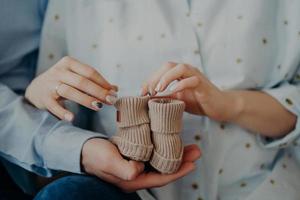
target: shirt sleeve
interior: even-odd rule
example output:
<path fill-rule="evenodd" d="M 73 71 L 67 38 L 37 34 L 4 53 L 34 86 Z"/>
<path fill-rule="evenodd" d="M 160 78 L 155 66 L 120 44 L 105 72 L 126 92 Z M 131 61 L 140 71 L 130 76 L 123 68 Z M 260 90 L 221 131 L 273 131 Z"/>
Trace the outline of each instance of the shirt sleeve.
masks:
<path fill-rule="evenodd" d="M 295 126 L 295 127 L 290 133 L 283 137 L 278 139 L 272 139 L 268 138 L 258 135 L 258 139 L 263 146 L 267 148 L 284 148 L 292 146 L 296 146 L 296 144 L 300 142 L 300 118 L 299 120 L 300 112 L 300 79 L 299 74 L 300 70 L 298 68 L 298 72 L 290 82 L 289 81 L 285 81 L 278 85 L 277 87 L 269 89 L 263 91 L 270 95 L 278 101 L 289 111 L 295 115 L 296 115 L 297 119 Z"/>
<path fill-rule="evenodd" d="M 83 145 L 88 139 L 96 137 L 105 137 L 104 135 L 80 129 L 73 126 L 69 123 L 59 120 L 46 111 L 37 109 L 32 106 L 22 97 L 17 95 L 4 85 L 0 83 L 0 140 L 0 155 L 9 161 L 38 174 L 44 176 L 49 176 L 53 175 L 54 170 L 61 170 L 76 173 L 80 173 L 81 151 Z"/>

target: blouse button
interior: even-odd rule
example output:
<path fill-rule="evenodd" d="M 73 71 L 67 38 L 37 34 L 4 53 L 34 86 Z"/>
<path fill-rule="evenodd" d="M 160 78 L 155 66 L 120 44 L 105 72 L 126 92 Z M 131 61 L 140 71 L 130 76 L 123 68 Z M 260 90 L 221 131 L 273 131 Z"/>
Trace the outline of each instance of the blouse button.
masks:
<path fill-rule="evenodd" d="M 276 67 L 279 69 L 281 69 L 281 65 L 280 64 Z"/>
<path fill-rule="evenodd" d="M 251 146 L 251 144 L 250 143 L 246 143 L 245 146 L 245 148 L 249 149 Z"/>
<path fill-rule="evenodd" d="M 262 42 L 264 45 L 267 44 L 267 39 L 266 38 L 262 38 Z"/>
<path fill-rule="evenodd" d="M 200 53 L 200 50 L 196 49 L 198 50 L 194 50 L 194 54 L 197 55 L 201 54 Z"/>
<path fill-rule="evenodd" d="M 95 49 L 99 46 L 97 44 L 92 44 L 92 49 Z"/>
<path fill-rule="evenodd" d="M 221 169 L 223 168 L 219 169 L 218 173 L 220 176 L 223 172 L 223 169 Z"/>
<path fill-rule="evenodd" d="M 142 41 L 143 40 L 143 36 L 141 35 L 140 34 L 137 38 L 138 41 Z"/>
<path fill-rule="evenodd" d="M 287 167 L 287 165 L 283 163 L 282 166 L 283 169 L 286 169 Z"/>
<path fill-rule="evenodd" d="M 288 105 L 293 105 L 293 102 L 288 98 L 285 99 L 285 100 Z"/>
<path fill-rule="evenodd" d="M 243 181 L 240 185 L 241 188 L 243 188 L 247 186 L 248 185 L 244 182 Z"/>
<path fill-rule="evenodd" d="M 293 144 L 293 146 L 298 146 L 298 142 L 296 141 L 294 141 Z"/>
<path fill-rule="evenodd" d="M 195 141 L 201 141 L 201 135 L 197 134 L 194 136 Z"/>
<path fill-rule="evenodd" d="M 225 128 L 225 124 L 223 123 L 220 124 L 220 129 L 224 130 Z"/>
<path fill-rule="evenodd" d="M 239 64 L 243 61 L 242 60 L 241 58 L 237 58 L 236 61 L 237 64 Z"/>
<path fill-rule="evenodd" d="M 54 20 L 57 21 L 61 18 L 60 17 L 57 13 L 54 17 Z"/>
<path fill-rule="evenodd" d="M 52 60 L 54 59 L 54 54 L 50 53 L 48 56 L 49 59 Z"/>
<path fill-rule="evenodd" d="M 194 183 L 191 185 L 194 190 L 197 190 L 198 188 L 198 184 L 196 183 Z"/>
<path fill-rule="evenodd" d="M 108 22 L 109 20 L 109 23 L 113 23 L 114 21 L 114 19 L 113 18 L 109 18 Z"/>
<path fill-rule="evenodd" d="M 116 67 L 116 68 L 120 69 L 121 68 L 121 64 L 117 64 Z"/>

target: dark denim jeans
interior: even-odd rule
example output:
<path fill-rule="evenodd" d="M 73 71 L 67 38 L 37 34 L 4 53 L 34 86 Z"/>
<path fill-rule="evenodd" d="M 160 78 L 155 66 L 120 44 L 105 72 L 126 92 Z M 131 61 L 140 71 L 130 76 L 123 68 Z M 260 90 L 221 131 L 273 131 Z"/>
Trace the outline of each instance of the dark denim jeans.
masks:
<path fill-rule="evenodd" d="M 44 187 L 36 196 L 34 200 L 94 200 L 92 199 L 100 200 L 140 200 L 139 196 L 135 193 L 124 193 L 118 188 L 97 178 L 89 176 L 81 175 L 69 175 L 71 176 L 64 177 L 59 179 Z"/>

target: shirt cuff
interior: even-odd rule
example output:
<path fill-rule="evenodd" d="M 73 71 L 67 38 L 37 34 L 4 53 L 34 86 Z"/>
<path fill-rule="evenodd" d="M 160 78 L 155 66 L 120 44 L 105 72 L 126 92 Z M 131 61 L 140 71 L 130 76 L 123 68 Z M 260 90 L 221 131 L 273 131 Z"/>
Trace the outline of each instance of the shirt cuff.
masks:
<path fill-rule="evenodd" d="M 289 111 L 297 116 L 297 119 L 294 130 L 293 130 L 282 138 L 274 139 L 259 135 L 258 133 L 257 138 L 258 141 L 263 147 L 268 148 L 285 148 L 296 144 L 298 139 L 300 138 L 300 122 L 299 118 L 300 112 L 300 95 L 299 90 L 300 89 L 295 86 L 288 83 L 284 83 L 284 84 L 277 88 L 269 89 L 264 90 L 264 92 L 268 94 L 274 98 L 282 104 Z"/>
<path fill-rule="evenodd" d="M 81 173 L 81 153 L 84 143 L 88 140 L 92 138 L 107 138 L 107 137 L 99 133 L 83 130 L 79 128 L 75 127 L 70 124 L 65 125 L 68 122 L 60 122 L 54 127 L 49 135 L 44 139 L 43 144 L 43 152 L 42 150 L 44 161 L 44 167 L 54 170 L 68 171 L 74 173 Z"/>

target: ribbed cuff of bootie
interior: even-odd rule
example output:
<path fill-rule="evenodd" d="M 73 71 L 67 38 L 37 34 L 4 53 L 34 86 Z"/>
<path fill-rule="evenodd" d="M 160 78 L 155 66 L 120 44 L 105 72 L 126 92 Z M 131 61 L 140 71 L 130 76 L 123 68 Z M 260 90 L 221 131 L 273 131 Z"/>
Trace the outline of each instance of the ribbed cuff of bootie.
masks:
<path fill-rule="evenodd" d="M 181 164 L 183 151 L 183 147 L 181 139 L 179 135 L 181 131 L 182 127 L 182 118 L 185 106 L 184 102 L 182 101 L 171 99 L 153 99 L 148 102 L 149 110 L 149 114 L 151 123 L 152 137 L 155 148 L 152 156 L 150 160 L 150 164 L 156 169 L 162 173 L 166 174 L 170 174 L 176 172 L 179 168 Z"/>
<path fill-rule="evenodd" d="M 182 125 L 182 118 L 185 107 L 185 103 L 183 101 L 171 99 L 153 99 L 148 102 L 149 109 L 149 113 L 151 124 L 151 129 L 153 132 L 164 133 L 162 134 L 173 133 L 177 133 L 181 131 Z"/>
<path fill-rule="evenodd" d="M 156 133 L 154 132 L 152 136 L 153 142 L 155 147 L 154 152 L 151 159 L 150 158 L 150 163 L 154 168 L 163 173 L 169 174 L 172 173 L 176 172 L 180 166 L 182 158 L 183 150 L 183 146 L 181 138 L 179 133 L 170 134 Z"/>
<path fill-rule="evenodd" d="M 183 152 L 183 148 L 181 145 L 181 152 L 179 157 L 174 159 L 164 157 L 161 155 L 155 150 L 153 152 L 150 162 L 151 166 L 153 167 L 160 172 L 164 174 L 171 174 L 177 172 L 181 165 L 182 161 Z"/>
<path fill-rule="evenodd" d="M 121 154 L 133 160 L 140 161 L 149 161 L 150 158 L 152 153 L 153 147 L 152 141 L 151 140 L 150 129 L 148 124 L 141 124 L 143 125 L 134 126 L 126 128 L 119 128 L 118 131 L 117 135 L 112 137 L 111 140 L 113 143 L 117 145 L 119 150 Z"/>
<path fill-rule="evenodd" d="M 148 102 L 150 98 L 146 96 L 144 97 L 125 97 L 119 98 L 115 104 L 115 106 L 117 110 L 117 126 L 121 128 L 124 127 L 128 127 L 142 124 L 147 123 L 149 123 L 148 108 Z"/>

